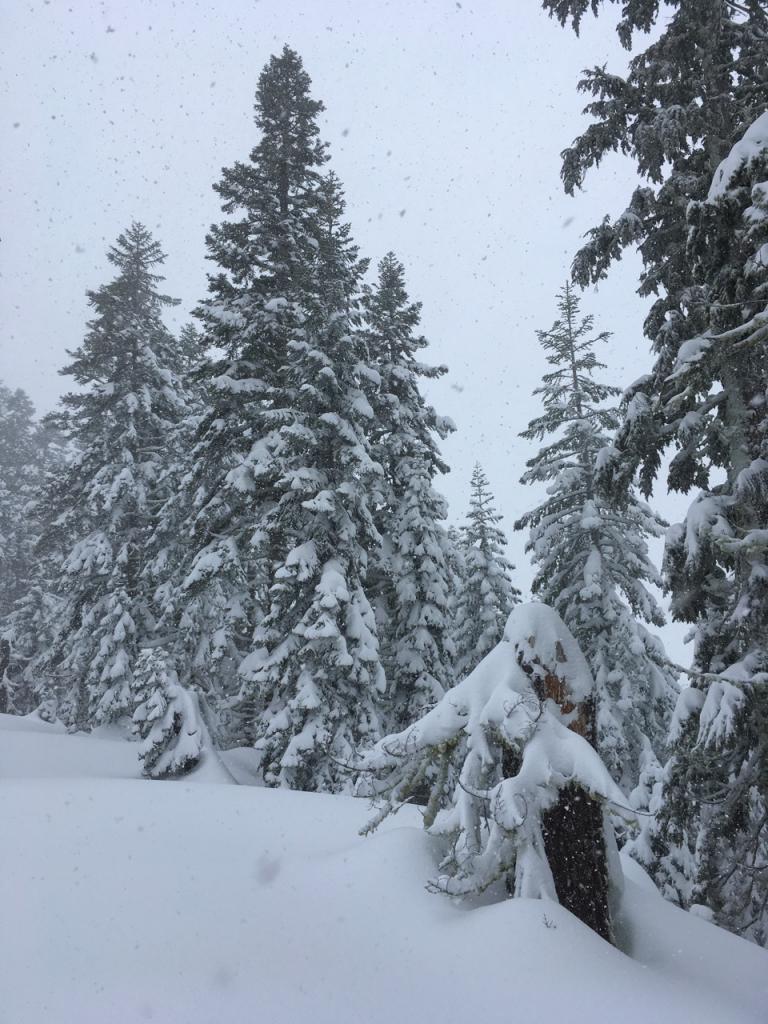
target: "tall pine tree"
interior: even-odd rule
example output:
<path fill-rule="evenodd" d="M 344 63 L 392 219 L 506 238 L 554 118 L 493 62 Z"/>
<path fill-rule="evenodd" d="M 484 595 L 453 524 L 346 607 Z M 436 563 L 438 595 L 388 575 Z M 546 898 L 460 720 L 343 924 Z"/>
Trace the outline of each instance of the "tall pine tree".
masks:
<path fill-rule="evenodd" d="M 202 368 L 212 407 L 201 424 L 187 487 L 192 511 L 183 529 L 191 536 L 194 554 L 176 597 L 176 617 L 194 667 L 214 677 L 240 719 L 233 730 L 259 746 L 266 782 L 307 789 L 337 789 L 345 777 L 337 762 L 348 760 L 356 746 L 379 734 L 376 707 L 384 683 L 373 612 L 364 590 L 368 553 L 379 541 L 368 502 L 382 473 L 370 455 L 367 437 L 372 410 L 364 392 L 372 375 L 358 321 L 359 284 L 365 268 L 343 222 L 343 197 L 336 177 L 322 172 L 327 159 L 317 122 L 324 106 L 310 96 L 310 81 L 297 54 L 287 47 L 266 66 L 258 82 L 255 120 L 261 136 L 248 161 L 225 170 L 217 188 L 229 217 L 208 234 L 209 253 L 220 269 L 209 280 L 211 297 L 199 307 L 206 345 L 222 354 Z"/>
<path fill-rule="evenodd" d="M 253 627 L 268 610 L 271 573 L 281 556 L 281 541 L 272 532 L 268 542 L 261 523 L 274 505 L 280 470 L 272 455 L 282 427 L 292 422 L 291 399 L 287 396 L 285 374 L 290 344 L 302 333 L 308 301 L 314 287 L 322 168 L 327 158 L 316 121 L 324 106 L 310 96 L 310 80 L 297 53 L 286 47 L 279 56 L 273 56 L 258 79 L 254 119 L 261 138 L 246 161 L 225 169 L 215 187 L 227 218 L 211 228 L 206 245 L 217 270 L 209 276 L 209 295 L 196 312 L 202 327 L 201 346 L 210 353 L 196 374 L 206 392 L 207 411 L 199 424 L 190 469 L 176 507 L 167 509 L 171 532 L 180 531 L 191 552 L 168 606 L 168 616 L 177 626 L 186 666 L 181 673 L 217 697 L 236 698 L 238 666 L 251 646 Z M 240 723 L 232 726 L 234 738 L 253 737 L 253 708 L 239 702 Z"/>
<path fill-rule="evenodd" d="M 558 296 L 559 318 L 550 330 L 537 332 L 551 368 L 539 389 L 545 411 L 520 436 L 548 443 L 528 462 L 522 483 L 547 483 L 547 499 L 517 522 L 516 529 L 530 528 L 528 547 L 537 569 L 532 592 L 558 611 L 581 645 L 595 679 L 595 746 L 614 777 L 627 791 L 637 783 L 644 752 L 648 748 L 660 754 L 676 688 L 659 642 L 638 623 L 637 618 L 661 626 L 663 616 L 647 585 L 662 583 L 648 556 L 646 536 L 661 534 L 661 524 L 648 507 L 630 491 L 622 508 L 608 502 L 594 482 L 597 463 L 618 423 L 617 411 L 605 404 L 618 390 L 599 382 L 594 375 L 605 365 L 599 362 L 593 349 L 609 337 L 607 332 L 594 336 L 592 317 L 579 318 L 579 301 L 568 284 Z"/>
<path fill-rule="evenodd" d="M 61 372 L 74 378 L 80 390 L 66 394 L 52 421 L 77 452 L 54 482 L 48 497 L 53 518 L 49 527 L 53 537 L 66 537 L 66 548 L 59 570 L 58 588 L 64 600 L 64 610 L 48 663 L 63 682 L 69 721 L 79 727 L 110 720 L 132 710 L 131 680 L 140 640 L 154 632 L 155 614 L 144 577 L 145 551 L 152 529 L 156 485 L 162 474 L 169 439 L 186 410 L 182 389 L 174 371 L 178 358 L 177 343 L 162 322 L 162 313 L 175 302 L 157 290 L 162 277 L 156 271 L 165 259 L 159 245 L 142 225 L 134 222 L 108 251 L 108 259 L 118 272 L 112 282 L 87 295 L 94 314 L 83 342 Z"/>
<path fill-rule="evenodd" d="M 768 72 L 768 10 L 762 0 L 675 0 L 655 42 L 632 59 L 625 79 L 595 68 L 579 86 L 595 97 L 586 110 L 594 120 L 564 155 L 563 176 L 566 189 L 573 192 L 607 152 L 620 149 L 634 160 L 643 183 L 636 189 L 624 214 L 597 227 L 574 263 L 575 278 L 583 284 L 602 278 L 627 245 L 637 245 L 644 263 L 639 294 L 656 296 L 644 326 L 656 356 L 651 372 L 632 386 L 613 457 L 602 467 L 605 480 L 620 497 L 639 465 L 644 492 L 649 493 L 665 452 L 672 448 L 667 485 L 680 493 L 701 490 L 682 525 L 672 531 L 665 561 L 674 617 L 694 624 L 694 687 L 681 695 L 671 776 L 661 801 L 663 820 L 654 859 L 668 893 L 683 903 L 704 902 L 723 924 L 765 943 L 768 888 L 766 869 L 765 715 L 759 696 L 764 667 L 757 652 L 765 649 L 765 593 L 760 582 L 764 556 L 759 541 L 764 484 L 765 350 L 759 319 L 764 302 L 759 241 L 764 223 L 760 185 Z M 624 5 L 619 31 L 627 48 L 634 32 L 654 28 L 662 13 L 661 3 L 634 0 Z M 562 22 L 583 16 L 588 0 L 544 0 Z M 739 680 L 734 693 L 725 679 Z"/>
<path fill-rule="evenodd" d="M 368 555 L 379 543 L 369 498 L 380 490 L 381 467 L 372 459 L 368 437 L 373 411 L 364 391 L 372 373 L 359 323 L 358 294 L 366 262 L 360 261 L 343 218 L 344 202 L 337 179 L 329 174 L 318 187 L 311 284 L 302 297 L 300 324 L 289 342 L 281 378 L 282 424 L 274 431 L 269 450 L 276 498 L 261 522 L 266 546 L 274 559 L 268 612 L 255 631 L 254 650 L 240 665 L 245 694 L 256 708 L 255 734 L 266 782 L 300 789 L 334 791 L 352 782 L 344 768 L 359 748 L 380 736 L 379 706 L 385 683 L 379 652 L 375 616 L 365 590 Z"/>
<path fill-rule="evenodd" d="M 694 625 L 695 650 L 693 683 L 680 697 L 671 759 L 656 795 L 657 816 L 638 852 L 668 895 L 685 905 L 705 903 L 721 923 L 765 945 L 768 941 L 768 704 L 764 687 L 768 674 L 768 426 L 768 273 L 764 256 L 768 247 L 768 112 L 752 126 L 717 171 L 707 200 L 689 207 L 689 258 L 709 291 L 709 323 L 703 334 L 682 344 L 662 396 L 671 416 L 685 415 L 677 437 L 684 443 L 676 460 L 686 463 L 691 485 L 701 487 L 683 522 L 668 534 L 665 569 L 675 617 Z"/>
<path fill-rule="evenodd" d="M 380 261 L 376 285 L 367 287 L 363 298 L 365 339 L 376 376 L 366 382 L 373 410 L 370 431 L 373 457 L 382 467 L 381 495 L 373 514 L 383 542 L 375 553 L 369 590 L 378 614 L 388 686 L 386 705 L 389 728 L 401 729 L 442 696 L 453 680 L 451 628 L 451 546 L 444 524 L 447 512 L 445 501 L 434 488 L 435 478 L 448 471 L 437 445 L 454 428 L 449 419 L 439 416 L 424 398 L 420 381 L 439 378 L 447 368 L 427 366 L 417 358 L 428 341 L 417 333 L 422 305 L 410 302 L 406 289 L 404 267 L 391 252 Z"/>

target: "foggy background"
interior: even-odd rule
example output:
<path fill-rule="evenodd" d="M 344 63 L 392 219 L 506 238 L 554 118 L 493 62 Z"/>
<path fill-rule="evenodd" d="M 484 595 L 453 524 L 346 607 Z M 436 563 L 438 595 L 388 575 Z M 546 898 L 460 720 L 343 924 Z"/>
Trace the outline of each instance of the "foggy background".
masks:
<path fill-rule="evenodd" d="M 604 216 L 622 211 L 636 180 L 631 166 L 619 157 L 607 160 L 577 198 L 565 197 L 559 179 L 560 153 L 586 123 L 579 113 L 587 99 L 575 91 L 581 69 L 599 63 L 621 74 L 629 57 L 616 40 L 611 12 L 584 22 L 580 40 L 547 17 L 536 0 L 237 0 L 96 2 L 92 0 L 4 0 L 0 20 L 2 67 L 0 304 L 3 311 L 0 378 L 27 391 L 42 415 L 72 383 L 57 372 L 82 338 L 88 313 L 85 292 L 112 278 L 104 251 L 133 218 L 147 224 L 167 252 L 165 292 L 182 299 L 171 323 L 178 328 L 206 290 L 205 232 L 221 215 L 213 185 L 222 167 L 246 158 L 258 139 L 252 116 L 254 89 L 263 64 L 287 42 L 300 53 L 313 82 L 313 96 L 326 104 L 321 136 L 330 143 L 331 166 L 344 183 L 354 238 L 373 265 L 391 248 L 405 264 L 410 297 L 423 302 L 422 330 L 431 342 L 424 359 L 449 365 L 450 373 L 427 392 L 440 413 L 453 417 L 458 429 L 442 446 L 453 472 L 437 484 L 449 500 L 451 523 L 464 520 L 473 462 L 481 461 L 504 518 L 518 585 L 527 592 L 532 576 L 522 534 L 514 534 L 511 523 L 542 496 L 517 482 L 534 449 L 517 436 L 540 407 L 531 395 L 546 367 L 534 330 L 552 326 L 556 298 L 584 232 Z M 603 353 L 606 380 L 624 388 L 652 365 L 642 323 L 647 305 L 635 296 L 640 261 L 633 254 L 614 269 L 609 281 L 583 295 L 582 312 L 596 315 L 596 329 L 614 332 Z M 688 661 L 680 625 L 662 630 L 671 658 Z M 653 503 L 668 520 L 678 518 L 686 501 L 665 496 L 663 483 Z M 658 565 L 662 545 L 652 545 Z"/>

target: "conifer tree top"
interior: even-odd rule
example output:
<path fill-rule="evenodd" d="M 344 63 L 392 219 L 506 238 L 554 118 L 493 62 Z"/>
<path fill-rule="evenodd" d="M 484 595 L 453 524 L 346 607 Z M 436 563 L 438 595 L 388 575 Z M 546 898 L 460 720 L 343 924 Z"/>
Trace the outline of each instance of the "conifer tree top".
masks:
<path fill-rule="evenodd" d="M 599 361 L 594 352 L 594 345 L 608 341 L 610 332 L 594 333 L 594 320 L 591 314 L 580 318 L 579 299 L 569 282 L 558 292 L 557 307 L 560 315 L 549 330 L 537 330 L 537 336 L 553 370 L 543 375 L 542 384 L 533 394 L 542 396 L 544 415 L 532 420 L 521 436 L 530 439 L 540 439 L 563 424 L 570 423 L 579 433 L 582 420 L 605 430 L 614 430 L 616 423 L 615 411 L 596 408 L 598 404 L 620 394 L 620 389 L 596 381 L 593 375 L 596 370 L 605 369 L 605 364 Z M 558 471 L 558 466 L 551 465 L 552 471 Z"/>
<path fill-rule="evenodd" d="M 271 136 L 274 130 L 283 130 L 290 125 L 294 132 L 316 139 L 319 133 L 315 118 L 325 109 L 323 102 L 310 97 L 311 80 L 298 53 L 285 44 L 280 55 L 272 55 L 259 76 L 255 104 L 256 125 L 266 134 Z"/>
<path fill-rule="evenodd" d="M 319 138 L 318 116 L 325 110 L 323 102 L 310 97 L 311 80 L 298 53 L 286 45 L 279 56 L 273 55 L 259 76 L 254 106 L 256 127 L 262 132 L 262 138 L 251 154 L 251 159 L 258 167 L 265 180 L 274 174 L 281 198 L 285 195 L 294 177 L 307 167 L 319 166 L 327 160 L 326 145 Z"/>

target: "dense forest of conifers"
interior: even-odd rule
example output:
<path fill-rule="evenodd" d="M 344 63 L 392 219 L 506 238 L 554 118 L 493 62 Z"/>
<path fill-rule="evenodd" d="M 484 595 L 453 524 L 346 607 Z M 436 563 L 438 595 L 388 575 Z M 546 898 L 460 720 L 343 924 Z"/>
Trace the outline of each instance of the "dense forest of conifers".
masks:
<path fill-rule="evenodd" d="M 592 229 L 538 337 L 550 366 L 534 396 L 540 410 L 523 435 L 538 451 L 516 474 L 546 487 L 545 499 L 519 520 L 535 570 L 532 605 L 522 604 L 489 482 L 478 464 L 463 526 L 455 529 L 439 491 L 442 440 L 454 427 L 425 400 L 424 382 L 446 371 L 421 362 L 420 306 L 408 296 L 405 268 L 391 252 L 372 268 L 355 245 L 319 122 L 322 110 L 299 55 L 287 46 L 263 68 L 256 90 L 254 148 L 215 182 L 223 217 L 208 233 L 209 288 L 178 336 L 164 324 L 163 244 L 138 222 L 128 226 L 107 253 L 115 275 L 88 294 L 91 317 L 63 372 L 72 388 L 40 423 L 27 396 L 7 382 L 0 389 L 0 712 L 58 718 L 74 731 L 129 721 L 145 774 L 159 778 L 193 771 L 207 747 L 253 746 L 265 785 L 380 796 L 382 815 L 409 798 L 426 804 L 426 825 L 451 841 L 439 887 L 453 893 L 477 892 L 502 879 L 513 892 L 566 894 L 569 856 L 588 866 L 591 894 L 570 901 L 580 916 L 610 938 L 603 912 L 613 832 L 653 875 L 664 895 L 763 945 L 768 941 L 768 15 L 758 0 L 678 0 L 662 15 L 659 4 L 627 0 L 618 29 L 623 43 L 652 28 L 654 41 L 631 59 L 624 79 L 595 67 L 581 81 L 591 124 L 563 154 L 562 183 L 573 193 L 606 154 L 619 150 L 636 163 L 638 183 L 623 212 Z M 580 310 L 580 289 L 602 279 L 629 245 L 642 253 L 639 293 L 652 299 L 644 328 L 652 350 L 646 375 L 624 392 L 606 383 L 601 334 Z M 695 653 L 684 683 L 649 628 L 664 623 L 653 587 L 666 589 L 673 619 L 691 624 Z M 690 496 L 686 520 L 666 530 L 664 564 L 653 566 L 646 543 L 667 527 L 645 502 L 661 486 Z M 544 0 L 545 9 L 577 30 L 591 0 Z"/>

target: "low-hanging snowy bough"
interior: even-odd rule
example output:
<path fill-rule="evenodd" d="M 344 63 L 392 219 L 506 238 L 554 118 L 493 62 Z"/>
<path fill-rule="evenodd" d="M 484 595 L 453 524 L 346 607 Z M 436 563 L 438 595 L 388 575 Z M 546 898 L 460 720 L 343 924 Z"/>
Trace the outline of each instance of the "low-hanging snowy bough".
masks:
<path fill-rule="evenodd" d="M 503 639 L 464 680 L 448 692 L 433 710 L 401 732 L 384 738 L 363 758 L 361 767 L 378 778 L 374 788 L 380 802 L 378 812 L 365 831 L 370 833 L 383 819 L 416 794 L 430 793 L 423 821 L 429 833 L 446 839 L 447 849 L 430 889 L 452 895 L 472 895 L 498 884 L 514 896 L 556 900 L 605 938 L 612 941 L 611 904 L 622 883 L 615 839 L 607 811 L 629 814 L 625 798 L 591 745 L 594 722 L 592 698 L 595 684 L 580 648 L 556 612 L 544 604 L 533 603 L 516 607 L 508 619 Z"/>

